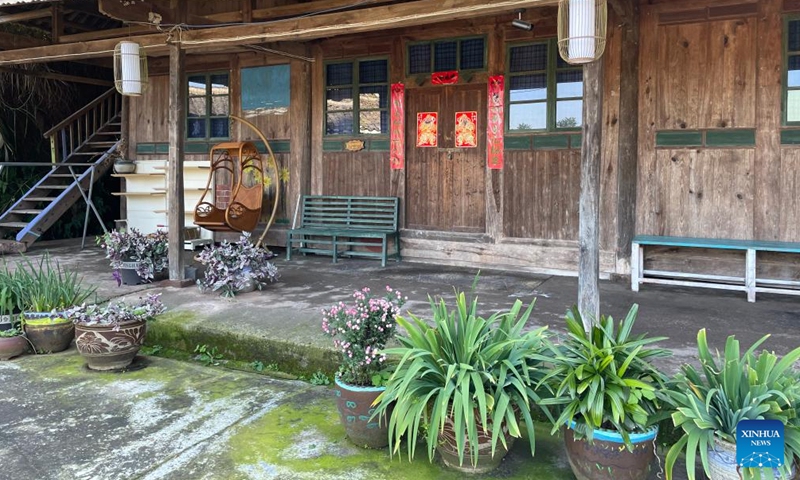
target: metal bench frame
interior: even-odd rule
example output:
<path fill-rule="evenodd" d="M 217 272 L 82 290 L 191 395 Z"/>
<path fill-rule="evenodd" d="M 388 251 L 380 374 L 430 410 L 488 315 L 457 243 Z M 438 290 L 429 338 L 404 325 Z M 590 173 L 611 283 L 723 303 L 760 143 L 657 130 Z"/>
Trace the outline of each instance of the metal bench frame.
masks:
<path fill-rule="evenodd" d="M 746 292 L 748 302 L 755 302 L 757 292 L 777 293 L 791 295 L 800 295 L 800 289 L 782 288 L 780 287 L 800 287 L 800 282 L 796 281 L 771 279 L 761 279 L 756 277 L 757 252 L 800 253 L 800 243 L 768 241 L 713 239 L 660 236 L 636 236 L 632 242 L 631 271 L 631 287 L 633 291 L 639 291 L 639 286 L 644 283 L 650 283 L 720 289 Z M 744 277 L 713 275 L 644 269 L 644 246 L 671 246 L 685 248 L 699 248 L 733 250 L 746 252 Z"/>

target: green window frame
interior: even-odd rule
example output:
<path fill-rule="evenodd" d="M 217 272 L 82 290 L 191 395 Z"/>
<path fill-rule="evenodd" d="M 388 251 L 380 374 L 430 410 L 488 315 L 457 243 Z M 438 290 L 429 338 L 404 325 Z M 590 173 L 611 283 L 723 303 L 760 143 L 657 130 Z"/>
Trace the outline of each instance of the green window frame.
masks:
<path fill-rule="evenodd" d="M 506 59 L 506 116 L 505 132 L 510 133 L 576 131 L 582 127 L 583 87 L 583 69 L 566 63 L 559 56 L 556 38 L 542 41 L 509 44 L 507 48 Z"/>
<path fill-rule="evenodd" d="M 792 15 L 784 18 L 783 45 L 783 52 L 782 113 L 783 125 L 792 126 L 800 125 L 800 16 Z"/>
<path fill-rule="evenodd" d="M 485 36 L 469 36 L 408 43 L 406 47 L 406 75 L 421 75 L 454 70 L 461 72 L 486 71 L 488 42 Z M 437 66 L 437 51 L 445 55 L 449 52 L 454 58 L 455 65 Z M 469 56 L 476 51 L 482 52 L 481 66 L 474 66 L 474 58 Z M 412 58 L 421 55 L 419 66 Z M 428 68 L 423 67 L 427 62 Z M 429 60 L 425 62 L 424 56 Z M 478 39 L 482 44 L 478 45 Z"/>
<path fill-rule="evenodd" d="M 226 71 L 195 73 L 187 75 L 186 139 L 194 141 L 225 140 L 230 139 L 230 122 L 229 118 L 231 101 L 230 89 L 230 72 Z"/>
<path fill-rule="evenodd" d="M 330 61 L 325 63 L 325 100 L 324 131 L 326 137 L 340 137 L 388 135 L 390 126 L 389 121 L 389 57 L 368 58 Z"/>

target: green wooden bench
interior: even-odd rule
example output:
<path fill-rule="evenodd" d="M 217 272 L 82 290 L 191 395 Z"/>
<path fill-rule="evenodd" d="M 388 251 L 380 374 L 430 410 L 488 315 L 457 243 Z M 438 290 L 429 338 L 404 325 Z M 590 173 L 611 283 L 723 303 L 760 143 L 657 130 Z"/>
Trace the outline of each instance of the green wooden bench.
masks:
<path fill-rule="evenodd" d="M 790 242 L 748 240 L 714 239 L 661 236 L 641 236 L 634 237 L 632 244 L 631 271 L 632 291 L 638 291 L 641 283 L 651 283 L 745 291 L 749 302 L 755 302 L 757 292 L 763 292 L 800 295 L 800 282 L 788 280 L 757 278 L 756 273 L 757 252 L 800 253 L 800 243 Z M 745 261 L 744 276 L 728 276 L 644 269 L 644 246 L 665 246 L 672 247 L 732 250 L 745 252 Z"/>
<path fill-rule="evenodd" d="M 400 241 L 398 225 L 399 209 L 399 199 L 394 197 L 337 196 L 306 195 L 302 197 L 300 223 L 287 232 L 287 260 L 291 260 L 292 252 L 296 244 L 298 252 L 332 255 L 334 264 L 340 256 L 353 256 L 379 258 L 385 268 L 388 256 L 388 238 L 394 238 L 395 251 L 391 256 L 400 261 Z M 367 239 L 381 239 L 381 252 L 354 250 L 353 247 L 375 247 L 377 244 Z M 339 246 L 346 249 L 340 251 Z"/>

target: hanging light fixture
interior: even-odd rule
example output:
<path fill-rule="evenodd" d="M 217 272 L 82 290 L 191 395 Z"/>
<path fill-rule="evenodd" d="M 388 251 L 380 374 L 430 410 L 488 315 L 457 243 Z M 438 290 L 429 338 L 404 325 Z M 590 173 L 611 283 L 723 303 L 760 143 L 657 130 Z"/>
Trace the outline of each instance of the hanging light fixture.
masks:
<path fill-rule="evenodd" d="M 558 23 L 558 38 L 559 52 L 564 61 L 571 64 L 583 64 L 593 62 L 601 57 L 605 49 L 607 26 L 607 5 L 606 0 L 559 0 Z"/>
<path fill-rule="evenodd" d="M 114 70 L 115 86 L 118 92 L 127 96 L 139 96 L 143 94 L 148 83 L 147 57 L 144 51 L 137 42 L 123 41 L 116 45 L 114 53 Z"/>

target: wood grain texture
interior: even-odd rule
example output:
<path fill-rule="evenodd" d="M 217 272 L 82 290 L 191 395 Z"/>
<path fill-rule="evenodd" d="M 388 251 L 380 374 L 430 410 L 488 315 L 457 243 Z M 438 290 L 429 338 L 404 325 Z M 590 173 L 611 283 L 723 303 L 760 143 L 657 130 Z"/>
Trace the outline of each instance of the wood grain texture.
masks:
<path fill-rule="evenodd" d="M 322 186 L 324 195 L 367 196 L 390 196 L 391 189 L 390 180 L 390 167 L 387 152 L 365 152 L 325 152 L 323 162 L 324 169 Z"/>
<path fill-rule="evenodd" d="M 311 104 L 310 136 L 311 140 L 311 194 L 323 194 L 323 147 L 325 92 L 324 81 L 324 62 L 323 51 L 319 45 L 312 45 L 311 49 L 314 62 L 312 65 Z"/>
<path fill-rule="evenodd" d="M 602 249 L 612 250 L 615 248 L 617 231 L 617 206 L 619 195 L 619 185 L 618 180 L 620 165 L 619 153 L 620 147 L 620 134 L 621 120 L 629 121 L 630 115 L 627 111 L 626 116 L 622 116 L 621 107 L 620 71 L 622 59 L 621 51 L 623 30 L 618 26 L 619 20 L 611 11 L 609 22 L 612 27 L 608 29 L 606 49 L 604 56 L 604 72 L 602 100 L 603 106 L 601 160 L 599 179 L 599 213 L 601 221 L 599 227 L 599 241 Z"/>
<path fill-rule="evenodd" d="M 281 165 L 289 170 L 289 176 L 288 188 L 283 192 L 285 205 L 294 206 L 300 195 L 310 193 L 311 187 L 311 138 L 309 134 L 312 116 L 311 94 L 312 76 L 312 66 L 307 62 L 299 60 L 292 60 L 290 68 L 291 84 L 291 97 L 290 108 L 288 117 L 295 120 L 290 123 L 288 135 L 290 139 L 290 154 L 286 162 Z M 291 218 L 292 211 L 286 218 Z"/>
<path fill-rule="evenodd" d="M 184 262 L 183 251 L 185 216 L 184 199 L 184 184 L 183 165 L 184 159 L 186 86 L 184 66 L 184 52 L 178 44 L 170 44 L 170 55 L 169 98 L 169 155 L 167 173 L 168 182 L 167 187 L 168 250 L 169 268 L 169 277 L 170 281 L 181 282 L 184 278 Z"/>
<path fill-rule="evenodd" d="M 779 170 L 780 186 L 779 190 L 780 194 L 778 203 L 780 206 L 778 220 L 778 236 L 776 240 L 796 242 L 800 241 L 800 149 L 792 148 L 783 149 Z"/>

